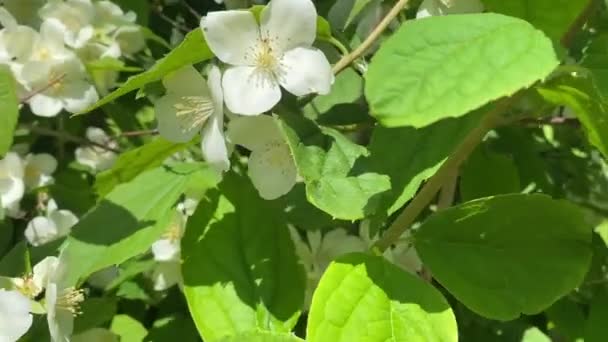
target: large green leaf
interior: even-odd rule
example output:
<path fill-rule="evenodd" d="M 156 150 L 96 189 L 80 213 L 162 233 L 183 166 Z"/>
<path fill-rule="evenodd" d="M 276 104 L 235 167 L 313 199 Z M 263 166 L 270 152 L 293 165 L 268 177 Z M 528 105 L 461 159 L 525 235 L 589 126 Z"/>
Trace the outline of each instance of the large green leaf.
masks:
<path fill-rule="evenodd" d="M 129 183 L 119 185 L 104 199 L 80 220 L 67 240 L 67 246 L 63 251 L 68 261 L 68 284 L 72 284 L 96 271 L 112 265 L 116 265 L 146 251 L 166 230 L 171 221 L 174 206 L 179 197 L 187 188 L 191 179 L 204 173 L 208 188 L 215 184 L 217 176 L 214 171 L 199 164 L 177 165 L 173 167 L 162 167 L 144 172 Z"/>
<path fill-rule="evenodd" d="M 340 258 L 330 264 L 323 276 L 314 294 L 307 329 L 307 342 L 343 342 L 426 341 L 458 341 L 458 333 L 454 315 L 448 304 L 439 291 L 421 279 L 404 271 L 380 257 L 358 254 L 352 254 Z"/>
<path fill-rule="evenodd" d="M 97 192 L 100 197 L 103 197 L 119 184 L 127 182 L 131 180 L 139 174 L 147 170 L 160 166 L 169 157 L 175 153 L 186 148 L 189 144 L 180 144 L 172 143 L 162 138 L 158 138 L 149 143 L 120 155 L 118 159 L 112 168 L 97 175 L 95 186 Z"/>
<path fill-rule="evenodd" d="M 444 118 L 461 116 L 493 100 L 510 95 L 546 77 L 559 63 L 550 40 L 542 33 L 523 20 L 496 14 L 472 14 L 436 17 L 406 22 L 399 30 L 384 43 L 372 60 L 366 78 L 365 92 L 372 113 L 384 126 L 407 126 L 422 127 Z"/>
<path fill-rule="evenodd" d="M 256 332 L 251 332 L 228 337 L 221 339 L 220 342 L 241 342 L 245 341 L 250 342 L 303 342 L 305 341 L 294 335 L 285 333 Z"/>
<path fill-rule="evenodd" d="M 350 141 L 346 136 L 335 130 L 327 128 L 320 128 L 319 134 L 331 141 L 327 150 L 319 146 L 304 144 L 293 129 L 286 122 L 277 119 L 277 123 L 282 130 L 289 145 L 299 173 L 304 179 L 307 197 L 310 203 L 329 214 L 334 218 L 348 220 L 357 220 L 374 213 L 378 202 L 378 195 L 391 188 L 389 177 L 377 173 L 363 172 L 354 169 L 355 163 L 360 157 L 369 155 L 367 149 Z"/>
<path fill-rule="evenodd" d="M 541 95 L 548 101 L 554 104 L 566 106 L 572 109 L 584 127 L 589 141 L 602 152 L 603 156 L 608 156 L 608 109 L 607 105 L 601 102 L 594 88 L 584 79 L 567 78 L 538 89 Z"/>
<path fill-rule="evenodd" d="M 167 74 L 184 66 L 201 62 L 210 59 L 213 55 L 206 43 L 200 29 L 195 29 L 186 36 L 183 42 L 163 58 L 159 60 L 151 68 L 140 74 L 131 77 L 120 87 L 112 92 L 84 111 L 84 113 L 89 112 L 110 102 L 128 93 L 143 87 L 147 84 L 161 79 Z"/>
<path fill-rule="evenodd" d="M 591 257 L 591 236 L 592 224 L 586 221 L 584 211 L 569 202 L 555 200 L 543 195 L 517 195 L 497 196 L 478 200 L 440 211 L 425 221 L 415 235 L 414 243 L 423 262 L 431 271 L 436 279 L 461 302 L 479 314 L 492 319 L 508 320 L 516 318 L 521 314 L 535 314 L 542 311 L 580 284 L 588 268 Z"/>
<path fill-rule="evenodd" d="M 557 41 L 561 39 L 578 17 L 592 0 L 511 0 L 507 1 L 501 0 L 482 0 L 488 11 L 499 13 L 523 19 L 529 22 L 539 29 L 543 31 L 551 38 Z"/>
<path fill-rule="evenodd" d="M 0 116 L 0 156 L 3 156 L 11 147 L 13 140 L 13 134 L 17 123 L 19 112 L 18 107 L 19 101 L 16 94 L 15 87 L 15 82 L 11 72 L 7 66 L 0 66 L 0 112 L 2 113 Z"/>
<path fill-rule="evenodd" d="M 603 290 L 594 297 L 591 304 L 589 316 L 585 328 L 585 336 L 584 341 L 589 342 L 601 342 L 605 340 L 608 335 L 608 325 L 606 324 L 608 317 L 608 294 Z"/>
<path fill-rule="evenodd" d="M 378 214 L 391 214 L 400 208 L 415 195 L 421 183 L 434 174 L 447 158 L 464 138 L 477 124 L 482 114 L 481 111 L 465 117 L 446 119 L 429 126 L 417 129 L 410 127 L 389 128 L 378 126 L 374 129 L 369 147 L 370 153 L 367 169 L 390 176 L 391 190 L 382 194 L 381 208 L 384 212 Z"/>
<path fill-rule="evenodd" d="M 184 290 L 192 316 L 201 335 L 207 341 L 212 341 L 246 332 L 259 331 L 289 332 L 295 325 L 304 301 L 305 280 L 303 270 L 296 257 L 283 212 L 268 202 L 261 199 L 249 181 L 235 174 L 226 174 L 220 188 L 202 202 L 189 222 L 182 244 Z"/>
<path fill-rule="evenodd" d="M 581 65 L 587 68 L 590 72 L 593 83 L 604 102 L 608 102 L 608 34 L 602 34 L 592 40 L 588 47 L 585 50 Z"/>

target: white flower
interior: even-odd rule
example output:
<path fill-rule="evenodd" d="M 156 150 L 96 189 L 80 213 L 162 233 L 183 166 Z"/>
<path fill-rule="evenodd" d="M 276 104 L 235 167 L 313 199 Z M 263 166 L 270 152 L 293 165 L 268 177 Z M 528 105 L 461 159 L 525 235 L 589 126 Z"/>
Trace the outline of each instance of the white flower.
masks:
<path fill-rule="evenodd" d="M 135 25 L 126 25 L 118 28 L 112 36 L 113 39 L 119 44 L 122 54 L 127 55 L 131 55 L 136 53 L 140 51 L 145 48 L 145 38 L 143 32 L 139 26 Z"/>
<path fill-rule="evenodd" d="M 153 287 L 155 291 L 163 291 L 168 289 L 174 285 L 182 283 L 181 266 L 179 262 L 173 261 L 167 262 L 159 262 L 154 269 L 152 275 Z"/>
<path fill-rule="evenodd" d="M 294 95 L 300 96 L 312 93 L 328 94 L 334 79 L 329 62 L 323 53 L 312 46 L 316 36 L 317 12 L 311 0 L 273 0 L 262 11 L 259 25 L 251 12 L 238 10 L 213 12 L 201 19 L 201 27 L 210 48 L 221 61 L 231 65 L 224 73 L 222 82 L 226 104 L 229 110 L 237 114 L 254 115 L 270 110 L 281 98 L 281 86 Z"/>
<path fill-rule="evenodd" d="M 155 103 L 155 112 L 161 136 L 170 141 L 179 142 L 188 141 L 200 131 L 202 135 L 202 152 L 206 161 L 221 171 L 227 170 L 229 166 L 228 154 L 223 131 L 223 103 L 219 69 L 214 66 L 209 70 L 208 81 L 205 81 L 198 71 L 191 66 L 187 66 L 172 73 L 163 79 L 163 83 L 166 89 L 166 94 Z"/>
<path fill-rule="evenodd" d="M 60 22 L 64 40 L 67 45 L 74 48 L 79 48 L 85 45 L 94 35 L 94 31 L 92 23 L 95 14 L 93 5 L 90 0 L 49 0 L 47 4 L 39 10 L 39 14 L 44 20 L 51 19 L 55 19 Z"/>
<path fill-rule="evenodd" d="M 19 156 L 13 152 L 9 152 L 4 158 L 0 160 L 0 206 L 6 210 L 9 216 L 17 216 L 19 212 L 19 204 L 25 192 L 25 186 L 23 178 L 24 174 L 23 165 Z"/>
<path fill-rule="evenodd" d="M 39 246 L 56 240 L 69 234 L 73 226 L 78 222 L 78 218 L 69 210 L 58 210 L 56 203 L 52 200 L 50 200 L 47 206 L 47 211 L 46 216 L 39 216 L 32 219 L 28 224 L 25 231 L 25 236 L 29 243 L 34 246 Z"/>
<path fill-rule="evenodd" d="M 100 328 L 93 328 L 73 336 L 71 340 L 73 342 L 119 342 L 120 340 L 119 336 L 106 329 Z"/>
<path fill-rule="evenodd" d="M 289 192 L 295 184 L 297 179 L 297 169 L 289 147 L 280 131 L 274 118 L 265 115 L 250 117 L 240 117 L 231 121 L 228 126 L 227 134 L 231 142 L 244 147 L 251 151 L 248 163 L 248 174 L 261 197 L 268 200 L 275 199 Z"/>
<path fill-rule="evenodd" d="M 122 26 L 135 24 L 136 14 L 131 11 L 125 14 L 121 7 L 112 2 L 105 0 L 94 2 L 95 14 L 95 27 L 101 30 L 102 32 L 107 33 L 111 32 Z"/>
<path fill-rule="evenodd" d="M 33 318 L 30 312 L 31 305 L 29 299 L 18 291 L 7 291 L 3 289 L 0 289 L 0 341 L 5 342 L 11 342 L 16 341 L 28 331 L 32 324 Z"/>
<path fill-rule="evenodd" d="M 0 24 L 4 27 L 0 32 L 0 63 L 7 64 L 13 67 L 24 62 L 30 55 L 32 51 L 32 42 L 37 38 L 38 34 L 35 30 L 27 26 L 19 25 L 16 19 L 4 8 L 0 6 Z"/>
<path fill-rule="evenodd" d="M 432 16 L 436 16 L 452 14 L 479 13 L 483 11 L 484 7 L 480 0 L 424 0 L 418 10 L 416 17 L 421 18 Z"/>
<path fill-rule="evenodd" d="M 53 179 L 52 174 L 57 170 L 57 160 L 52 155 L 43 153 L 41 154 L 30 154 L 26 156 L 24 163 L 24 178 L 25 184 L 29 189 L 33 189 L 46 186 L 53 183 Z"/>
<path fill-rule="evenodd" d="M 296 253 L 300 259 L 307 273 L 306 308 L 310 305 L 311 299 L 321 277 L 326 269 L 333 260 L 342 255 L 355 252 L 362 252 L 366 250 L 366 245 L 364 241 L 356 236 L 350 235 L 343 229 L 337 229 L 327 232 L 323 237 L 321 231 L 307 231 L 306 235 L 308 243 L 304 241 L 298 232 L 294 227 L 289 226 L 291 236 L 296 248 Z"/>
<path fill-rule="evenodd" d="M 186 216 L 180 212 L 176 211 L 166 233 L 162 237 L 162 238 L 153 243 L 151 247 L 155 260 L 163 262 L 170 261 L 179 261 L 181 248 L 180 243 L 184 233 L 186 222 Z"/>
<path fill-rule="evenodd" d="M 55 116 L 64 109 L 71 113 L 77 113 L 83 110 L 98 100 L 98 95 L 93 85 L 88 82 L 86 73 L 84 67 L 78 59 L 75 57 L 48 63 L 29 63 L 25 65 L 22 74 L 23 80 L 28 84 L 30 89 L 41 90 L 31 97 L 29 104 L 31 109 L 34 114 L 45 117 L 51 117 Z"/>
<path fill-rule="evenodd" d="M 48 264 L 48 283 L 46 284 L 45 299 L 45 304 L 47 315 L 47 321 L 52 341 L 57 342 L 69 342 L 73 330 L 74 316 L 80 312 L 80 305 L 84 298 L 83 290 L 77 290 L 73 287 L 69 286 L 65 283 L 68 267 L 66 259 L 62 253 L 60 256 Z"/>
<path fill-rule="evenodd" d="M 112 167 L 118 155 L 112 151 L 95 146 L 78 147 L 75 152 L 76 159 L 78 163 L 88 166 L 94 171 L 103 171 Z M 88 127 L 86 133 L 87 140 L 112 148 L 116 148 L 117 146 L 116 142 L 111 139 L 102 129 L 95 127 Z"/>

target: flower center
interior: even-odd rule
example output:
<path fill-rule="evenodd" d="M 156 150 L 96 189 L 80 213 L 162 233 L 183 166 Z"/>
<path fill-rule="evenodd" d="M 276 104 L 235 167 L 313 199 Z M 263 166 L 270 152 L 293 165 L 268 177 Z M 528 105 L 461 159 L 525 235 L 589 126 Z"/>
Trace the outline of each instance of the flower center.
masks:
<path fill-rule="evenodd" d="M 261 85 L 268 82 L 271 83 L 277 83 L 283 76 L 283 66 L 281 62 L 282 55 L 277 47 L 276 39 L 271 37 L 267 33 L 265 37 L 258 38 L 254 45 L 246 55 L 246 59 L 255 67 L 255 73 L 256 81 L 261 83 Z"/>
<path fill-rule="evenodd" d="M 51 54 L 48 48 L 44 47 L 42 47 L 36 51 L 36 55 L 37 59 L 42 61 L 47 60 L 51 57 Z"/>
<path fill-rule="evenodd" d="M 29 298 L 35 298 L 42 290 L 34 283 L 32 275 L 27 275 L 20 278 L 14 279 L 14 284 L 18 291 Z"/>
<path fill-rule="evenodd" d="M 81 289 L 77 290 L 73 287 L 69 287 L 64 290 L 61 295 L 57 298 L 56 307 L 68 311 L 72 313 L 72 315 L 76 316 L 82 313 L 80 310 L 80 305 L 84 300 L 84 291 Z"/>
<path fill-rule="evenodd" d="M 209 98 L 201 96 L 182 96 L 178 102 L 174 104 L 179 125 L 182 130 L 189 130 L 203 125 L 206 121 L 214 112 L 214 102 Z"/>
<path fill-rule="evenodd" d="M 179 242 L 182 236 L 182 230 L 179 224 L 180 223 L 175 223 L 175 222 L 171 224 L 169 228 L 165 234 L 163 234 L 162 238 L 166 239 L 172 242 Z"/>

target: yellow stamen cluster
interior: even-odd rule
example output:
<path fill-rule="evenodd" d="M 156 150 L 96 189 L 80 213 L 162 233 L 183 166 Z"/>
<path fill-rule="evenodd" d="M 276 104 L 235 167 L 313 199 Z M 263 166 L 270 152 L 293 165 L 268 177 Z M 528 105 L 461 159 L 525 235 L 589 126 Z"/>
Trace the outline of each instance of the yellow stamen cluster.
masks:
<path fill-rule="evenodd" d="M 201 96 L 182 96 L 180 101 L 174 104 L 174 108 L 176 111 L 176 115 L 181 129 L 186 130 L 202 126 L 213 113 L 214 109 L 213 101 L 210 98 Z"/>
<path fill-rule="evenodd" d="M 75 316 L 79 315 L 83 312 L 80 311 L 80 304 L 85 300 L 84 291 L 85 290 L 79 289 L 78 290 L 73 287 L 69 287 L 64 290 L 61 295 L 57 298 L 56 307 L 64 310 L 69 311 Z"/>

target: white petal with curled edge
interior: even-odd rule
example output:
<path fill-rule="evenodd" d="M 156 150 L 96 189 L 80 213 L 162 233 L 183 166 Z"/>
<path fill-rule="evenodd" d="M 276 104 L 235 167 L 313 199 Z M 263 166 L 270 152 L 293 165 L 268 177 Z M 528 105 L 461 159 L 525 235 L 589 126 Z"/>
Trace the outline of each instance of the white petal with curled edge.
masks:
<path fill-rule="evenodd" d="M 30 165 L 34 166 L 36 169 L 45 174 L 52 174 L 57 170 L 58 163 L 55 157 L 49 154 L 45 153 L 40 154 L 32 155 L 29 161 Z"/>
<path fill-rule="evenodd" d="M 59 114 L 63 108 L 63 102 L 59 99 L 43 94 L 35 94 L 29 101 L 29 105 L 32 112 L 36 115 L 43 117 L 53 117 Z"/>
<path fill-rule="evenodd" d="M 110 139 L 108 135 L 106 134 L 104 130 L 98 127 L 92 127 L 92 126 L 87 128 L 85 135 L 86 135 L 87 139 L 98 144 L 107 144 Z"/>
<path fill-rule="evenodd" d="M 78 113 L 84 111 L 85 109 L 99 100 L 99 96 L 94 86 L 84 81 L 80 81 L 72 84 L 76 91 L 75 93 L 68 94 L 68 96 L 64 97 L 64 106 L 66 110 L 71 113 Z"/>
<path fill-rule="evenodd" d="M 20 157 L 17 153 L 13 152 L 8 152 L 4 158 L 4 159 L 0 160 L 0 168 L 4 169 L 7 174 L 13 177 L 18 178 L 22 178 L 24 174 L 24 166 L 22 161 Z"/>
<path fill-rule="evenodd" d="M 29 311 L 31 307 L 29 299 L 17 291 L 7 291 L 3 289 L 0 289 L 0 341 L 5 341 L 9 342 L 16 341 L 28 331 L 32 324 L 33 318 Z"/>
<path fill-rule="evenodd" d="M 50 218 L 39 216 L 34 218 L 28 223 L 24 233 L 26 238 L 31 245 L 36 246 L 40 246 L 52 241 L 60 237 L 57 226 L 55 224 Z"/>
<path fill-rule="evenodd" d="M 25 186 L 23 180 L 16 178 L 10 177 L 12 178 L 0 178 L 0 204 L 5 208 L 9 209 L 13 206 L 18 205 L 23 196 L 25 192 Z"/>
<path fill-rule="evenodd" d="M 154 105 L 156 119 L 157 119 L 159 134 L 165 139 L 174 142 L 188 142 L 200 131 L 201 127 L 194 125 L 182 127 L 182 122 L 178 120 L 176 106 L 180 102 L 180 98 L 172 94 L 167 94 L 156 101 Z"/>
<path fill-rule="evenodd" d="M 33 268 L 33 282 L 39 289 L 43 289 L 47 286 L 49 279 L 50 274 L 55 271 L 58 265 L 59 260 L 56 256 L 50 256 L 45 258 L 36 264 Z"/>
<path fill-rule="evenodd" d="M 224 97 L 227 108 L 234 113 L 244 115 L 257 115 L 270 110 L 281 100 L 281 91 L 278 83 L 274 80 L 257 71 L 254 67 L 241 66 L 228 68 L 224 73 L 222 84 L 224 92 Z"/>
<path fill-rule="evenodd" d="M 221 75 L 218 67 L 214 66 L 209 70 L 208 79 L 208 85 L 213 98 L 215 109 L 212 116 L 203 128 L 201 145 L 203 157 L 209 163 L 220 172 L 227 171 L 230 165 L 228 151 L 224 134 L 223 94 L 221 84 Z"/>
<path fill-rule="evenodd" d="M 234 65 L 251 65 L 251 61 L 248 62 L 247 54 L 252 52 L 252 49 L 260 37 L 259 32 L 259 27 L 253 14 L 246 10 L 230 10 L 226 11 L 211 12 L 201 19 L 200 25 L 207 43 L 212 52 L 223 62 Z"/>
<path fill-rule="evenodd" d="M 291 93 L 297 96 L 301 96 L 313 93 L 316 93 L 324 95 L 329 93 L 334 79 L 330 64 L 325 55 L 319 50 L 314 48 L 297 47 L 285 53 L 282 59 L 283 68 L 285 69 L 284 75 L 280 80 L 283 87 Z"/>
<path fill-rule="evenodd" d="M 267 200 L 272 200 L 280 197 L 288 193 L 296 183 L 297 175 L 297 170 L 288 146 L 282 142 L 272 142 L 267 145 L 265 149 L 253 151 L 249 158 L 248 167 L 249 165 L 248 174 L 254 186 L 258 191 L 261 197 Z"/>
<path fill-rule="evenodd" d="M 265 115 L 259 115 L 261 116 L 245 117 L 241 117 L 231 120 L 228 125 L 227 135 L 233 144 L 241 145 L 251 151 L 264 148 L 264 145 L 268 142 L 276 140 L 281 141 L 283 137 L 275 120 L 273 117 Z"/>
<path fill-rule="evenodd" d="M 276 42 L 280 52 L 284 52 L 298 46 L 311 46 L 316 37 L 317 13 L 314 5 L 311 0 L 272 0 L 262 11 L 260 19 L 262 36 Z"/>
<path fill-rule="evenodd" d="M 78 218 L 69 210 L 57 210 L 50 213 L 49 217 L 54 223 L 56 225 L 59 236 L 66 236 L 71 232 L 71 228 L 78 222 Z"/>

